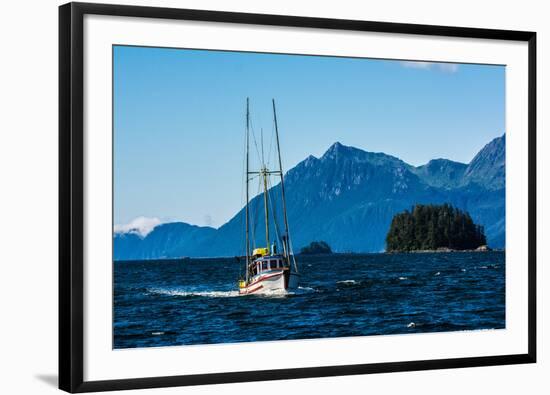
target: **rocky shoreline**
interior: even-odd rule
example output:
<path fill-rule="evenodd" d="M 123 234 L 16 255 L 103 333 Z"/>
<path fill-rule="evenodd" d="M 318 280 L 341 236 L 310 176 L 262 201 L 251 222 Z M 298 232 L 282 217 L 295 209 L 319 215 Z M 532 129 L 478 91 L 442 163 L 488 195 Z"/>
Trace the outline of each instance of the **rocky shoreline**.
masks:
<path fill-rule="evenodd" d="M 390 254 L 405 253 L 460 253 L 483 252 L 490 252 L 495 251 L 502 252 L 506 249 L 492 249 L 486 245 L 482 245 L 474 249 L 465 249 L 461 250 L 448 248 L 449 247 L 442 247 L 437 249 L 431 250 L 422 250 L 400 251 L 387 251 L 386 253 Z"/>

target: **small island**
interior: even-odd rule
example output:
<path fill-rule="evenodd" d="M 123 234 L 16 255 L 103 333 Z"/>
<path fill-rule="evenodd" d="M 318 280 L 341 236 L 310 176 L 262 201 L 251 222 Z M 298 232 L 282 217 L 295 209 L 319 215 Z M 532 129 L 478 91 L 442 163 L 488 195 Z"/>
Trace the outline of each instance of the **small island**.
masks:
<path fill-rule="evenodd" d="M 395 215 L 392 220 L 386 239 L 386 252 L 445 251 L 458 251 L 469 250 L 486 251 L 486 237 L 484 233 L 484 227 L 474 223 L 470 214 L 448 204 L 438 205 L 422 205 L 418 204 L 414 208 Z"/>
<path fill-rule="evenodd" d="M 314 241 L 309 244 L 309 245 L 302 248 L 300 252 L 300 254 L 306 255 L 325 254 L 332 254 L 332 251 L 330 246 L 324 241 Z"/>

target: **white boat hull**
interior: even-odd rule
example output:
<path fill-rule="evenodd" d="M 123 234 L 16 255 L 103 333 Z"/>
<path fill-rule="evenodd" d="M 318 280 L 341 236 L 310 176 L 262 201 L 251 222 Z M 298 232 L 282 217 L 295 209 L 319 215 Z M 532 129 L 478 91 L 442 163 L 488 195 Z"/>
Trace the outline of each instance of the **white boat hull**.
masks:
<path fill-rule="evenodd" d="M 252 278 L 249 284 L 239 290 L 239 294 L 266 294 L 290 291 L 298 287 L 299 274 L 294 272 L 286 272 L 283 270 L 274 271 L 266 272 Z"/>

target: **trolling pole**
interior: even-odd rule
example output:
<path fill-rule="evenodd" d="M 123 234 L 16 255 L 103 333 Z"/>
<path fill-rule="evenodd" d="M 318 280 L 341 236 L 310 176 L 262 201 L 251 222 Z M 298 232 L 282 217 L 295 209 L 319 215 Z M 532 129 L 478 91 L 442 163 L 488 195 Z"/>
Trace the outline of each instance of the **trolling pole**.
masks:
<path fill-rule="evenodd" d="M 281 182 L 281 188 L 282 196 L 283 210 L 285 229 L 286 238 L 285 243 L 286 244 L 285 248 L 287 252 L 287 258 L 290 265 L 290 241 L 288 221 L 287 214 L 286 202 L 282 164 L 279 139 L 278 126 L 276 112 L 275 100 L 272 98 L 273 112 L 274 120 L 276 136 L 277 149 L 278 155 L 279 167 Z"/>
<path fill-rule="evenodd" d="M 245 275 L 246 283 L 248 283 L 249 277 L 249 252 L 250 248 L 249 235 L 249 99 L 247 96 L 246 105 L 246 176 L 246 204 L 245 208 L 246 236 L 246 264 Z"/>

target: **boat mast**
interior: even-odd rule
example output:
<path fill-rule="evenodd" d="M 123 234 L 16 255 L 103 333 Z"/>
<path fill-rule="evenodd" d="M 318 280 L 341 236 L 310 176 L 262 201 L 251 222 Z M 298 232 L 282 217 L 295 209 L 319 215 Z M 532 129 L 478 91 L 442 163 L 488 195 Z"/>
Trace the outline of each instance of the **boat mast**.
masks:
<path fill-rule="evenodd" d="M 279 172 L 281 180 L 281 188 L 282 196 L 283 210 L 285 229 L 285 233 L 284 248 L 287 254 L 287 258 L 290 265 L 289 231 L 288 220 L 287 215 L 286 202 L 282 164 L 279 139 L 278 126 L 276 112 L 275 100 L 272 98 L 273 112 L 275 128 L 277 148 L 279 165 Z"/>
<path fill-rule="evenodd" d="M 264 164 L 263 164 L 261 172 L 262 178 L 263 176 L 264 193 L 264 197 L 265 217 L 265 222 L 266 242 L 266 246 L 269 252 L 270 249 L 269 232 L 269 224 L 268 220 L 269 216 L 268 199 L 268 188 L 267 183 L 268 171 Z"/>
<path fill-rule="evenodd" d="M 249 270 L 248 266 L 249 264 L 249 252 L 250 248 L 249 235 L 249 99 L 247 96 L 246 105 L 246 176 L 246 204 L 245 208 L 246 236 L 246 260 L 245 279 L 248 284 Z"/>
<path fill-rule="evenodd" d="M 268 189 L 267 178 L 269 174 L 265 161 L 264 154 L 263 128 L 261 128 L 261 161 L 262 163 L 261 174 L 263 178 L 264 193 L 264 197 L 265 217 L 266 246 L 269 252 L 270 247 L 269 236 L 269 231 L 268 220 L 269 216 L 268 197 Z"/>

